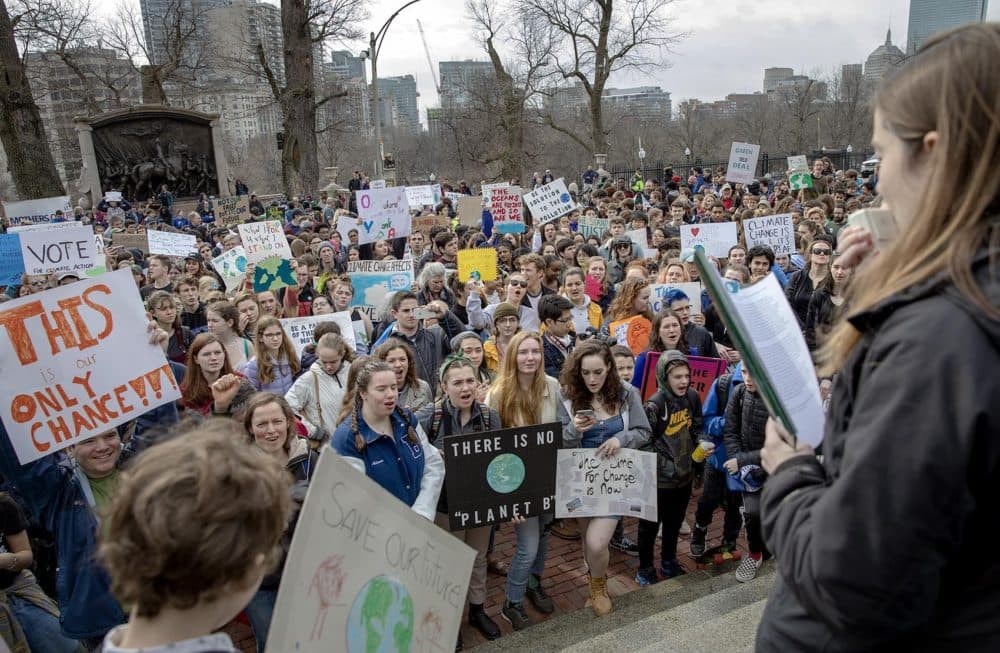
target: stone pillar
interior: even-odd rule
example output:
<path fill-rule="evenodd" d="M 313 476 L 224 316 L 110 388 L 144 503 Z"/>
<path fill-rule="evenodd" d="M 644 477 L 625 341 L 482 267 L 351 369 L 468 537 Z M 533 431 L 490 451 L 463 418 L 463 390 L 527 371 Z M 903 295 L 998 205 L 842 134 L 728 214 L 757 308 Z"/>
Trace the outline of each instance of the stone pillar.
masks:
<path fill-rule="evenodd" d="M 83 122 L 76 121 L 74 125 L 77 130 L 81 153 L 82 165 L 78 186 L 78 190 L 82 197 L 81 206 L 86 209 L 95 209 L 103 197 L 103 191 L 101 187 L 93 141 L 93 129 L 90 125 Z"/>
<path fill-rule="evenodd" d="M 218 180 L 219 190 L 218 196 L 223 197 L 232 196 L 231 185 L 235 181 L 230 178 L 230 172 L 225 154 L 223 139 L 223 133 L 219 123 L 219 119 L 216 118 L 210 121 L 209 126 L 211 130 L 216 172 Z"/>

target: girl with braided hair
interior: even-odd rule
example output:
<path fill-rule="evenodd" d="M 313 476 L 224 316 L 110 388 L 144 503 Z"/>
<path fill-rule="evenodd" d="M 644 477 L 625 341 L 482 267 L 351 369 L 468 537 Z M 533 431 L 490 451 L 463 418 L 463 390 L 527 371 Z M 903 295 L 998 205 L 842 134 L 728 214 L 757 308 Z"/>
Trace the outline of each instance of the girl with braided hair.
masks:
<path fill-rule="evenodd" d="M 330 444 L 348 463 L 367 475 L 391 494 L 408 505 L 421 516 L 433 521 L 444 478 L 444 463 L 440 453 L 430 444 L 412 411 L 398 404 L 399 391 L 395 372 L 389 364 L 377 359 L 367 359 L 353 364 L 351 372 L 355 377 L 350 396 L 349 412 L 336 429 Z"/>

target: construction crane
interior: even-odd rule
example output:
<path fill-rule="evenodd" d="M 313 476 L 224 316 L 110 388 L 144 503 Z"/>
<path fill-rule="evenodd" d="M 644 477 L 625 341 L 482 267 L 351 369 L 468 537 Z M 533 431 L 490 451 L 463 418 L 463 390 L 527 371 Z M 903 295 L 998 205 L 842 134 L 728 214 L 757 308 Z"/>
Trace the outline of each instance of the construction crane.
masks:
<path fill-rule="evenodd" d="M 425 52 L 428 64 L 430 68 L 435 87 L 440 97 L 441 93 L 441 87 L 431 56 L 423 27 L 419 19 L 416 20 L 416 21 Z"/>

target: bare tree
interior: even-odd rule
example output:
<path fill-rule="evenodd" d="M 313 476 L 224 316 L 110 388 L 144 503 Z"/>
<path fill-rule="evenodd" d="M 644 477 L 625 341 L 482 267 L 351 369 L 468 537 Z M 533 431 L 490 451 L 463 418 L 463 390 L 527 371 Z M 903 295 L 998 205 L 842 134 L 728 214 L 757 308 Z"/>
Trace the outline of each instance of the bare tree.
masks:
<path fill-rule="evenodd" d="M 810 78 L 806 82 L 782 87 L 775 91 L 777 106 L 781 114 L 781 123 L 784 127 L 779 133 L 781 143 L 787 152 L 801 153 L 808 151 L 815 135 L 817 149 L 821 147 L 820 138 L 820 111 L 822 107 L 819 82 Z"/>
<path fill-rule="evenodd" d="M 520 11 L 536 15 L 556 30 L 560 38 L 554 57 L 554 64 L 562 79 L 580 83 L 586 95 L 589 113 L 589 133 L 581 134 L 572 128 L 559 122 L 556 116 L 547 113 L 545 117 L 550 127 L 565 134 L 591 153 L 602 153 L 608 146 L 602 99 L 608 80 L 613 73 L 626 70 L 643 70 L 655 65 L 663 66 L 663 54 L 685 35 L 672 29 L 672 19 L 667 10 L 675 0 L 520 0 Z"/>
<path fill-rule="evenodd" d="M 38 107 L 33 97 L 25 69 L 24 62 L 18 50 L 14 32 L 18 18 L 11 18 L 4 0 L 0 0 L 0 140 L 6 153 L 9 169 L 19 196 L 26 199 L 60 195 L 64 194 L 64 188 L 56 168 L 43 127 Z"/>
<path fill-rule="evenodd" d="M 835 147 L 843 147 L 850 144 L 856 147 L 865 146 L 871 141 L 872 127 L 872 116 L 870 100 L 872 91 L 871 85 L 860 75 L 846 75 L 841 74 L 831 78 L 828 83 L 828 100 L 823 106 L 821 112 L 822 130 L 829 140 L 829 144 Z"/>
<path fill-rule="evenodd" d="M 315 77 L 314 47 L 317 43 L 358 39 L 362 36 L 357 26 L 367 17 L 366 0 L 281 0 L 285 76 L 283 84 L 268 61 L 267 49 L 259 39 L 252 44 L 256 65 L 265 78 L 281 108 L 284 139 L 281 170 L 284 190 L 289 195 L 314 191 L 319 181 L 317 141 L 317 110 L 339 94 L 335 91 L 318 98 Z"/>

